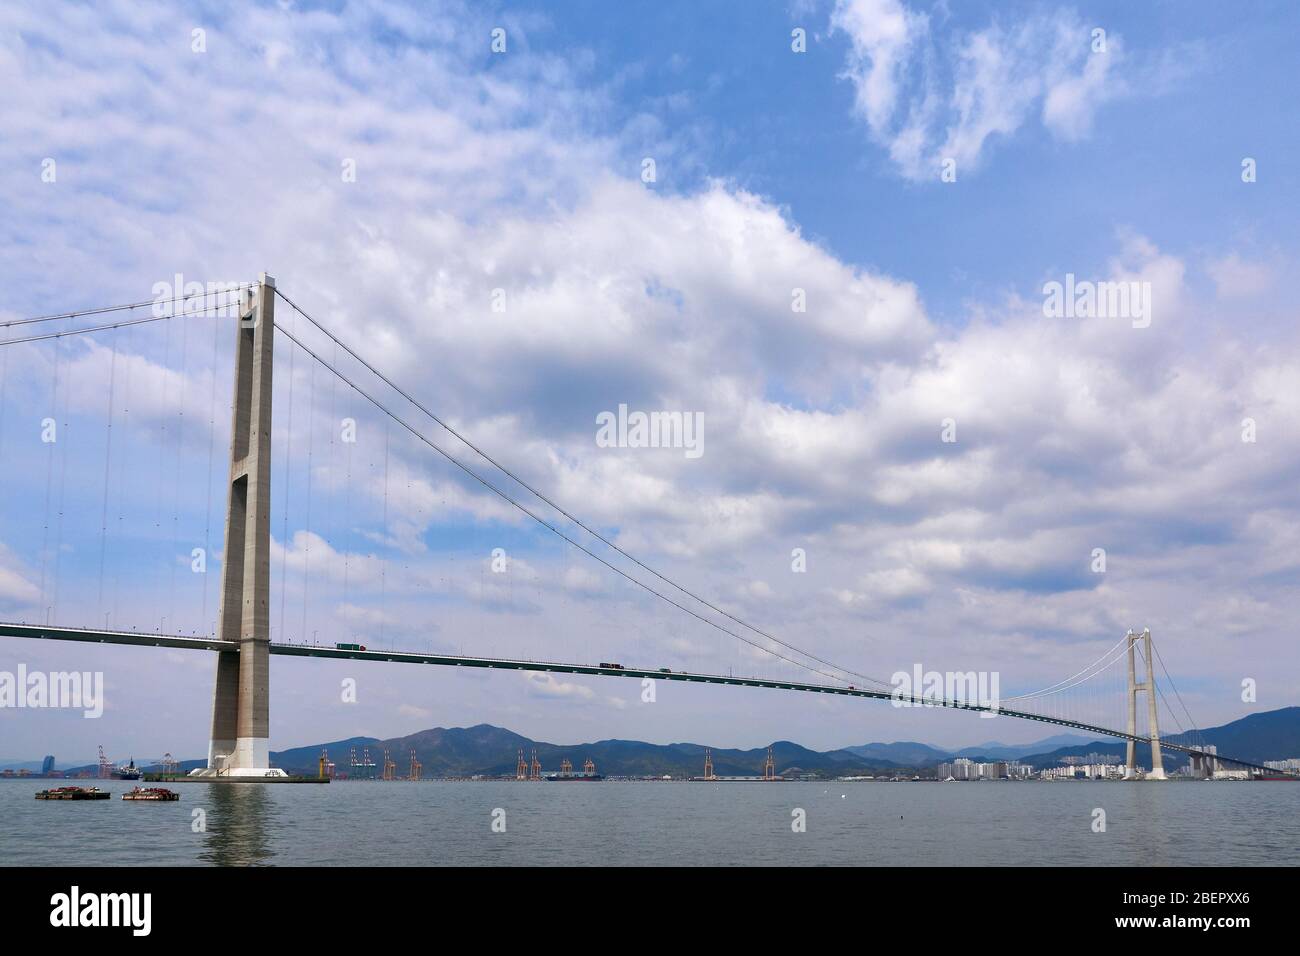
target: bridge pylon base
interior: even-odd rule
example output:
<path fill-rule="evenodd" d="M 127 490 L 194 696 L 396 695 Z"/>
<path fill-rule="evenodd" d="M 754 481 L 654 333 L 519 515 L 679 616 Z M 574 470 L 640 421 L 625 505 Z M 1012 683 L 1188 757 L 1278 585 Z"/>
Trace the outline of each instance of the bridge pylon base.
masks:
<path fill-rule="evenodd" d="M 195 768 L 188 776 L 194 778 L 207 778 L 263 780 L 267 778 L 287 778 L 288 774 L 283 769 L 266 767 L 256 768 L 236 768 L 226 769 L 210 768 Z"/>

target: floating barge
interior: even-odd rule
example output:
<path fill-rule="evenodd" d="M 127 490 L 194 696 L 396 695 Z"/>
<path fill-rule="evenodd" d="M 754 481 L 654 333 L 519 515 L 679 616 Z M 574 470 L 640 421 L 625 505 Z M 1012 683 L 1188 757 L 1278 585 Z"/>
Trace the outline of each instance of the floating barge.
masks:
<path fill-rule="evenodd" d="M 95 787 L 87 788 L 71 786 L 40 791 L 35 794 L 35 799 L 40 800 L 106 800 L 110 798 L 110 794 Z"/>
<path fill-rule="evenodd" d="M 144 788 L 136 786 L 132 791 L 123 794 L 121 799 L 131 801 L 151 801 L 162 802 L 179 800 L 179 793 L 163 788 Z"/>
<path fill-rule="evenodd" d="M 274 775 L 263 776 L 217 775 L 207 775 L 199 776 L 181 773 L 145 772 L 144 781 L 150 783 L 193 783 L 216 784 L 262 783 L 275 784 L 329 784 L 330 777 Z"/>

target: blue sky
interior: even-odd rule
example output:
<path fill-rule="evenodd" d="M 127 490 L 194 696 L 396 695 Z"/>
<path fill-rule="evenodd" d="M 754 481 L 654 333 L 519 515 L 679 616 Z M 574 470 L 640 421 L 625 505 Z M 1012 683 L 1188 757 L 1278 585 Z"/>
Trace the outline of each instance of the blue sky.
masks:
<path fill-rule="evenodd" d="M 951 322 L 964 322 L 964 303 L 1007 293 L 1037 294 L 1037 277 L 1066 262 L 1099 268 L 1113 252 L 1116 228 L 1137 226 L 1158 245 L 1174 242 L 1193 249 L 1214 249 L 1225 240 L 1296 239 L 1294 218 L 1286 214 L 1298 186 L 1293 170 L 1281 163 L 1269 173 L 1269 190 L 1243 191 L 1237 176 L 1243 146 L 1262 155 L 1282 157 L 1297 148 L 1297 105 L 1287 93 L 1295 78 L 1289 55 L 1297 31 L 1296 10 L 1289 4 L 1257 4 L 1243 10 L 1212 3 L 1096 4 L 1075 8 L 1086 27 L 1101 25 L 1121 38 L 1138 87 L 1104 107 L 1104 118 L 1083 142 L 1061 142 L 1030 117 L 1011 134 L 994 136 L 982 152 L 982 167 L 947 190 L 927 182 L 900 189 L 899 176 L 852 121 L 854 85 L 841 78 L 850 42 L 844 32 L 829 30 L 832 4 L 753 4 L 741 18 L 725 4 L 656 4 L 653 30 L 610 22 L 600 4 L 570 4 L 571 15 L 539 31 L 531 43 L 572 53 L 596 77 L 613 80 L 610 122 L 654 129 L 681 145 L 687 161 L 661 175 L 660 189 L 695 190 L 707 177 L 722 177 L 782 204 L 806 235 L 826 244 L 841 258 L 919 283 L 929 308 Z M 1044 15 L 1044 4 L 913 4 L 936 21 L 939 40 Z M 808 54 L 786 57 L 794 27 L 808 31 Z"/>
<path fill-rule="evenodd" d="M 1300 399 L 1294 306 L 1286 283 L 1297 253 L 1296 9 L 1290 4 L 986 4 L 843 0 L 781 4 L 326 4 L 11 6 L 0 15 L 2 318 L 150 298 L 157 282 L 247 280 L 270 270 L 288 294 L 469 435 L 619 543 L 735 613 L 837 662 L 882 677 L 913 666 L 1000 671 L 1005 693 L 1046 685 L 1092 661 L 1132 626 L 1150 626 L 1201 724 L 1295 703 L 1300 685 L 1294 650 Z M 273 633 L 413 647 L 783 674 L 785 666 L 653 601 L 521 518 L 343 391 L 283 342 L 276 359 Z M 61 622 L 204 631 L 215 617 L 231 339 L 217 320 L 195 317 L 98 337 L 7 348 L 1 437 L 0 618 L 35 619 L 57 602 Z M 486 721 L 559 742 L 612 736 L 753 746 L 781 737 L 823 747 L 908 738 L 955 744 L 1033 738 L 1035 729 L 834 702 L 672 688 L 647 708 L 630 682 L 368 670 L 360 704 L 340 707 L 336 687 L 350 665 L 276 661 L 272 747 Z M 104 737 L 140 753 L 203 752 L 212 663 L 178 654 L 2 643 L 0 666 L 104 669 L 112 694 L 101 723 L 0 711 L 1 757 L 56 751 L 88 756 Z M 595 416 L 618 407 L 702 413 L 706 453 L 598 446 Z M 1155 319 L 1045 317 L 1042 286 L 1065 278 L 1148 283 Z M 50 450 L 36 425 L 52 413 L 69 439 Z M 346 415 L 360 424 L 350 466 L 338 426 Z M 192 547 L 211 552 L 207 578 L 190 573 Z M 1257 704 L 1239 699 L 1244 678 L 1263 680 Z M 511 555 L 508 574 L 491 571 L 493 548 Z M 284 302 L 277 321 L 311 336 Z M 794 547 L 808 552 L 808 573 L 791 572 Z M 1104 575 L 1089 567 L 1096 547 L 1109 555 Z M 1243 419 L 1258 423 L 1258 441 L 1241 441 Z M 492 29 L 505 29 L 506 52 L 492 53 Z M 959 440 L 939 441 L 950 417 Z"/>

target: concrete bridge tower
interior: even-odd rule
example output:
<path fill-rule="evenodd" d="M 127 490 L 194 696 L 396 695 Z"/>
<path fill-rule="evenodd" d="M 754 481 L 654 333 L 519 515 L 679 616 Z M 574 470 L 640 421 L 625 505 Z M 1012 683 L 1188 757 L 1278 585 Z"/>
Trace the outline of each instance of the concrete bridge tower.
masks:
<path fill-rule="evenodd" d="M 254 289 L 241 302 L 236 351 L 230 475 L 217 638 L 239 644 L 239 652 L 225 651 L 218 653 L 210 747 L 206 775 L 266 777 L 269 769 L 269 680 L 270 514 L 272 391 L 275 279 L 263 273 Z"/>
<path fill-rule="evenodd" d="M 1167 780 L 1163 767 L 1157 719 L 1157 706 L 1150 630 L 1145 628 L 1140 636 L 1130 629 L 1127 633 L 1128 673 L 1128 709 L 1127 732 L 1131 737 L 1136 735 L 1137 697 L 1139 692 L 1146 692 L 1148 705 L 1148 735 L 1151 741 L 1152 768 L 1145 779 L 1158 780 Z M 1129 739 L 1127 745 L 1125 779 L 1137 779 L 1136 754 L 1136 741 Z M 1136 683 L 1135 651 L 1138 641 L 1142 642 L 1147 672 L 1145 683 Z"/>

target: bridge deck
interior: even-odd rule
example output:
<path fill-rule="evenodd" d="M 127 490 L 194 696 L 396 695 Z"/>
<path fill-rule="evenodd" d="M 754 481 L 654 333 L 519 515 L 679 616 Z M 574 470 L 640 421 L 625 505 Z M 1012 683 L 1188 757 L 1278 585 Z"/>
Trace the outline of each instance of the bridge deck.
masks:
<path fill-rule="evenodd" d="M 911 705 L 994 713 L 1014 718 L 1042 722 L 1141 743 L 1150 743 L 1150 738 L 1090 724 L 1004 708 L 939 699 L 899 698 L 888 690 L 867 690 L 850 685 L 797 682 L 762 678 L 626 667 L 612 668 L 573 663 L 375 650 L 358 651 L 326 646 L 272 643 L 269 652 L 275 655 L 450 666 L 679 681 L 842 695 L 883 700 L 899 699 Z M 239 652 L 238 643 L 208 637 L 57 627 L 0 622 L 0 636 L 139 646 Z M 1272 768 L 1162 740 L 1160 747 L 1272 773 Z"/>

